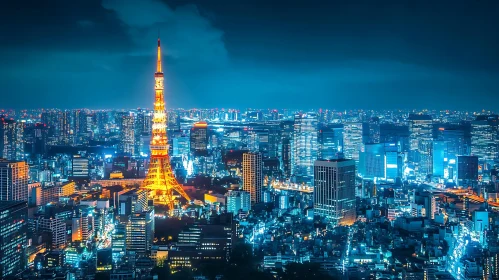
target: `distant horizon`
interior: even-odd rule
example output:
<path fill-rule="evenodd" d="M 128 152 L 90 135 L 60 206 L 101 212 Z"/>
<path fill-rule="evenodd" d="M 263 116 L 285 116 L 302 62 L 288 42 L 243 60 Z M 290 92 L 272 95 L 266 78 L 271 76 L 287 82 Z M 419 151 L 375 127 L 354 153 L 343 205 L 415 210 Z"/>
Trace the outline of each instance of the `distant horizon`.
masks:
<path fill-rule="evenodd" d="M 495 1 L 380 1 L 287 1 L 285 5 L 279 1 L 201 1 L 153 0 L 131 1 L 104 0 L 99 1 L 51 1 L 26 5 L 24 1 L 10 1 L 0 9 L 0 61 L 0 78 L 2 105 L 8 108 L 71 108 L 76 107 L 121 108 L 152 107 L 157 38 L 160 30 L 167 107 L 176 108 L 197 107 L 226 108 L 269 107 L 294 108 L 335 107 L 344 110 L 361 108 L 376 110 L 384 108 L 451 108 L 455 110 L 478 111 L 483 109 L 499 111 L 499 38 L 495 29 L 499 24 Z"/>
<path fill-rule="evenodd" d="M 436 112 L 446 112 L 444 111 L 455 112 L 480 113 L 489 114 L 499 114 L 495 111 L 486 109 L 480 110 L 440 109 L 365 109 L 361 108 L 353 109 L 338 109 L 321 107 L 323 108 L 311 108 L 307 109 L 301 108 L 275 108 L 271 107 L 267 108 L 246 108 L 226 107 L 198 108 L 179 107 L 175 108 L 166 108 L 166 111 L 175 110 L 216 110 L 237 110 L 241 112 L 252 110 L 257 111 L 276 110 L 281 113 L 283 110 L 300 111 L 304 113 L 325 110 L 337 112 L 366 112 L 371 111 L 378 112 L 387 111 L 394 112 L 399 111 L 405 113 L 415 113 Z M 91 108 L 55 108 L 30 108 L 26 109 L 0 108 L 0 115 L 5 112 L 14 111 L 39 111 L 43 110 L 47 111 L 54 110 L 79 110 L 102 111 L 121 111 L 144 110 L 152 110 L 154 109 L 145 107 L 129 108 L 101 108 L 97 109 Z"/>

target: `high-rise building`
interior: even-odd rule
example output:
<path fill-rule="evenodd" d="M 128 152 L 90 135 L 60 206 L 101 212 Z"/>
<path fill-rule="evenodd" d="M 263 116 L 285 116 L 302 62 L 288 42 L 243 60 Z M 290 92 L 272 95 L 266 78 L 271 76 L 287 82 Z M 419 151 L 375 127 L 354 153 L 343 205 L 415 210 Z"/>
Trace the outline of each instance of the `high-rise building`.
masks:
<path fill-rule="evenodd" d="M 263 182 L 263 168 L 262 155 L 259 153 L 248 152 L 243 154 L 243 190 L 250 194 L 251 203 L 257 203 L 261 202 Z"/>
<path fill-rule="evenodd" d="M 335 159 L 339 157 L 339 153 L 343 152 L 343 124 L 325 124 L 320 127 L 318 135 L 318 142 L 319 146 L 318 157 L 320 159 Z"/>
<path fill-rule="evenodd" d="M 471 154 L 477 156 L 480 161 L 492 161 L 498 158 L 499 144 L 499 128 L 499 119 L 498 115 L 483 115 L 476 117 L 475 121 L 472 122 L 471 139 Z"/>
<path fill-rule="evenodd" d="M 318 157 L 318 124 L 317 115 L 313 113 L 309 113 L 305 114 L 301 113 L 294 116 L 294 128 L 292 146 L 292 174 L 296 177 L 296 181 L 299 182 L 312 183 L 314 174 L 313 170 L 314 166 L 314 162 Z"/>
<path fill-rule="evenodd" d="M 474 186 L 478 179 L 479 164 L 479 160 L 477 156 L 458 156 L 457 165 L 457 182 L 459 186 Z"/>
<path fill-rule="evenodd" d="M 190 147 L 191 151 L 194 156 L 208 156 L 208 126 L 206 122 L 198 122 L 193 125 L 190 131 Z"/>
<path fill-rule="evenodd" d="M 126 250 L 135 252 L 136 256 L 146 256 L 150 253 L 152 245 L 154 238 L 154 209 L 150 209 L 149 211 L 138 213 L 131 214 L 126 227 Z"/>
<path fill-rule="evenodd" d="M 122 153 L 133 155 L 135 154 L 135 135 L 134 120 L 133 116 L 125 114 L 121 114 L 119 119 L 120 123 L 120 140 L 118 150 L 121 154 Z"/>
<path fill-rule="evenodd" d="M 24 131 L 24 124 L 13 120 L 5 119 L 0 116 L 0 158 L 4 158 L 10 160 L 20 160 L 24 158 L 24 139 L 23 135 Z"/>
<path fill-rule="evenodd" d="M 418 163 L 418 171 L 417 173 L 421 176 L 425 176 L 433 172 L 433 168 L 432 166 L 433 162 L 432 158 L 433 140 L 433 122 L 432 117 L 428 115 L 410 114 L 408 120 L 409 129 L 410 133 L 410 145 L 411 155 L 410 159 L 414 162 Z"/>
<path fill-rule="evenodd" d="M 432 164 L 433 168 L 433 173 L 432 171 L 433 176 L 437 176 L 442 177 L 444 176 L 444 172 L 445 164 L 448 159 L 446 156 L 447 148 L 447 142 L 443 141 L 434 141 L 432 150 L 433 150 L 432 154 L 433 154 L 432 158 L 433 162 Z"/>
<path fill-rule="evenodd" d="M 347 159 L 336 159 L 334 160 L 317 160 L 314 165 L 314 211 L 319 215 L 335 225 L 351 225 L 356 221 L 355 188 L 355 178 L 356 174 L 354 161 Z"/>
<path fill-rule="evenodd" d="M 281 143 L 279 147 L 278 152 L 280 158 L 281 168 L 283 172 L 285 178 L 289 178 L 292 173 L 292 164 L 291 160 L 292 156 L 292 143 L 294 127 L 294 121 L 286 120 L 281 122 L 280 126 L 281 134 L 281 139 L 280 143 Z"/>
<path fill-rule="evenodd" d="M 12 161 L 0 159 L 0 200 L 15 201 L 28 201 L 28 183 L 29 171 L 28 164 L 23 161 Z"/>
<path fill-rule="evenodd" d="M 33 154 L 44 155 L 46 154 L 47 150 L 48 132 L 48 128 L 46 124 L 38 123 L 34 125 L 33 133 L 32 148 L 32 150 Z"/>
<path fill-rule="evenodd" d="M 363 134 L 364 124 L 359 122 L 348 122 L 344 124 L 343 135 L 343 151 L 345 158 L 349 159 L 353 159 L 358 165 L 360 157 L 360 152 L 363 151 Z"/>
<path fill-rule="evenodd" d="M 248 192 L 244 191 L 231 191 L 226 194 L 226 202 L 227 212 L 231 213 L 236 214 L 241 210 L 244 212 L 248 212 L 251 208 L 251 202 L 250 195 Z"/>
<path fill-rule="evenodd" d="M 359 173 L 362 174 L 362 177 L 371 179 L 376 178 L 386 178 L 385 169 L 385 155 L 384 144 L 379 144 L 371 143 L 369 144 L 365 144 L 365 150 L 361 153 L 360 157 L 359 168 Z"/>
<path fill-rule="evenodd" d="M 447 149 L 446 153 L 449 159 L 456 159 L 456 155 L 470 155 L 471 149 L 471 123 L 463 123 L 461 124 L 439 124 L 434 127 L 435 140 L 440 141 L 446 142 Z"/>
<path fill-rule="evenodd" d="M 123 225 L 118 224 L 115 228 L 115 230 L 112 234 L 112 245 L 111 243 L 112 251 L 113 261 L 117 262 L 119 260 L 125 255 L 126 251 L 126 227 Z"/>
<path fill-rule="evenodd" d="M 3 279 L 8 276 L 12 276 L 17 279 L 25 269 L 27 264 L 27 257 L 26 253 L 27 243 L 27 232 L 28 228 L 27 224 L 28 218 L 28 211 L 27 202 L 13 201 L 0 201 L 0 278 Z"/>
<path fill-rule="evenodd" d="M 380 125 L 380 143 L 394 143 L 400 147 L 400 152 L 408 152 L 410 148 L 409 139 L 410 134 L 408 125 L 393 124 L 391 123 L 384 123 Z"/>

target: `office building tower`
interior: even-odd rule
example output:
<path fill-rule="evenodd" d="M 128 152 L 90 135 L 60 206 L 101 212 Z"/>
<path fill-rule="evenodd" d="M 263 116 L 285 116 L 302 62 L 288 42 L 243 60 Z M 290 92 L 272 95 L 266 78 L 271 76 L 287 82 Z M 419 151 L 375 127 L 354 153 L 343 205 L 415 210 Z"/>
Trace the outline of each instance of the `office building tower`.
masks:
<path fill-rule="evenodd" d="M 359 168 L 359 172 L 364 179 L 384 178 L 386 177 L 385 170 L 386 163 L 385 162 L 385 153 L 384 144 L 377 144 L 371 143 L 369 144 L 365 144 L 364 152 L 360 153 Z"/>
<path fill-rule="evenodd" d="M 281 139 L 278 152 L 280 158 L 281 168 L 283 170 L 283 174 L 285 178 L 290 178 L 292 171 L 292 165 L 291 161 L 292 155 L 292 149 L 291 145 L 293 137 L 294 125 L 294 121 L 286 120 L 281 122 L 280 126 L 281 134 Z"/>
<path fill-rule="evenodd" d="M 378 117 L 371 117 L 367 123 L 364 123 L 363 132 L 363 142 L 364 144 L 371 143 L 380 143 L 380 121 Z"/>
<path fill-rule="evenodd" d="M 79 155 L 73 155 L 72 162 L 72 177 L 75 179 L 88 179 L 89 177 L 89 162 L 88 158 L 82 157 Z"/>
<path fill-rule="evenodd" d="M 10 160 L 21 160 L 25 157 L 24 150 L 24 143 L 25 143 L 23 135 L 24 133 L 24 124 L 13 120 L 5 119 L 0 116 L 0 158 L 4 158 Z"/>
<path fill-rule="evenodd" d="M 408 120 L 409 129 L 410 133 L 410 149 L 411 153 L 410 159 L 414 162 L 418 163 L 418 175 L 425 176 L 433 172 L 432 162 L 433 136 L 433 121 L 431 116 L 426 115 L 422 115 L 410 114 Z"/>
<path fill-rule="evenodd" d="M 356 218 L 355 191 L 355 161 L 346 159 L 337 159 L 335 160 L 317 160 L 314 165 L 314 209 L 315 213 L 329 221 L 334 225 L 351 225 L 355 222 Z"/>
<path fill-rule="evenodd" d="M 148 111 L 144 109 L 138 109 L 137 115 L 136 118 L 136 132 L 140 135 L 150 135 L 152 127 L 152 114 Z"/>
<path fill-rule="evenodd" d="M 410 147 L 409 140 L 410 133 L 409 131 L 409 127 L 405 125 L 386 123 L 380 125 L 380 143 L 395 143 L 399 147 L 401 152 L 408 152 Z"/>
<path fill-rule="evenodd" d="M 457 155 L 470 155 L 471 149 L 471 128 L 472 128 L 470 123 L 454 124 L 446 124 L 439 124 L 434 126 L 434 130 L 435 140 L 440 141 L 444 141 L 446 144 L 446 153 L 449 159 L 456 159 Z"/>
<path fill-rule="evenodd" d="M 267 147 L 266 156 L 270 158 L 277 158 L 279 154 L 279 146 L 281 138 L 280 127 L 278 122 L 269 122 L 265 124 L 265 128 L 267 132 L 267 142 L 268 146 Z"/>
<path fill-rule="evenodd" d="M 56 136 L 58 139 L 58 143 L 62 145 L 69 145 L 72 143 L 71 126 L 71 112 L 66 110 L 66 111 L 59 112 L 57 113 L 56 126 Z"/>
<path fill-rule="evenodd" d="M 23 161 L 11 161 L 3 159 L 0 159 L 0 200 L 13 201 L 28 201 L 28 192 L 29 168 L 27 163 Z"/>
<path fill-rule="evenodd" d="M 248 212 L 251 208 L 251 202 L 250 193 L 245 191 L 231 191 L 226 194 L 226 202 L 227 212 L 235 214 L 237 214 L 240 210 L 244 212 Z"/>
<path fill-rule="evenodd" d="M 135 252 L 136 256 L 147 256 L 150 252 L 154 238 L 154 210 L 150 209 L 149 211 L 138 213 L 131 214 L 126 227 L 126 250 Z"/>
<path fill-rule="evenodd" d="M 292 146 L 292 175 L 296 176 L 296 181 L 300 183 L 312 183 L 314 174 L 313 170 L 314 162 L 318 156 L 318 126 L 317 115 L 312 113 L 304 114 L 301 113 L 294 116 L 294 128 Z"/>
<path fill-rule="evenodd" d="M 186 135 L 182 134 L 175 136 L 172 141 L 172 156 L 176 156 L 183 157 L 189 155 L 190 147 L 189 149 L 190 143 L 190 139 Z"/>
<path fill-rule="evenodd" d="M 343 148 L 344 157 L 348 159 L 353 159 L 358 166 L 360 156 L 360 152 L 363 151 L 363 134 L 364 124 L 357 122 L 348 122 L 344 124 L 343 135 Z"/>
<path fill-rule="evenodd" d="M 262 155 L 259 153 L 248 152 L 243 154 L 243 190 L 249 193 L 250 197 L 251 203 L 257 203 L 261 202 L 262 191 L 263 183 L 263 168 Z"/>
<path fill-rule="evenodd" d="M 134 120 L 133 116 L 125 114 L 118 115 L 119 119 L 120 136 L 119 139 L 120 141 L 118 147 L 118 151 L 125 154 L 134 155 L 135 153 L 135 135 Z"/>
<path fill-rule="evenodd" d="M 48 132 L 48 128 L 46 124 L 38 123 L 37 122 L 34 126 L 33 132 L 32 147 L 32 153 L 38 155 L 45 155 L 47 152 Z"/>
<path fill-rule="evenodd" d="M 399 155 L 399 146 L 394 143 L 384 143 L 384 152 L 385 162 L 384 166 L 385 172 L 385 179 L 391 181 L 395 181 L 399 177 L 401 177 L 402 173 L 402 159 Z"/>
<path fill-rule="evenodd" d="M 208 126 L 206 122 L 198 122 L 193 125 L 190 131 L 190 145 L 191 153 L 195 156 L 208 156 Z"/>
<path fill-rule="evenodd" d="M 50 242 L 49 240 L 50 247 L 55 249 L 60 248 L 65 248 L 67 240 L 66 239 L 67 236 L 66 231 L 66 224 L 64 218 L 54 217 L 40 217 L 38 221 L 39 229 L 40 229 L 49 233 L 51 237 Z"/>
<path fill-rule="evenodd" d="M 335 159 L 339 158 L 339 154 L 343 152 L 343 124 L 325 124 L 320 127 L 318 135 L 318 142 L 319 146 L 318 157 L 320 159 Z"/>
<path fill-rule="evenodd" d="M 111 243 L 112 251 L 113 261 L 116 262 L 120 260 L 121 258 L 125 256 L 126 250 L 126 226 L 119 224 L 115 226 L 115 230 L 112 234 L 112 245 Z"/>
<path fill-rule="evenodd" d="M 95 115 L 96 129 L 97 135 L 101 136 L 105 135 L 108 130 L 109 120 L 109 116 L 108 112 L 104 111 L 98 111 L 94 113 L 96 114 Z"/>
<path fill-rule="evenodd" d="M 498 115 L 483 115 L 481 116 L 477 116 L 475 120 L 472 122 L 471 139 L 471 154 L 478 157 L 480 161 L 486 162 L 490 162 L 495 160 L 498 156 L 499 138 L 499 128 L 498 130 L 499 122 Z"/>
<path fill-rule="evenodd" d="M 466 187 L 475 185 L 478 179 L 479 159 L 477 156 L 458 156 L 457 165 L 457 172 L 456 177 L 458 185 Z"/>
<path fill-rule="evenodd" d="M 27 246 L 28 214 L 27 202 L 13 201 L 0 201 L 0 279 L 3 279 L 10 275 L 15 279 L 19 278 L 21 273 L 24 271 L 27 265 L 27 259 L 26 250 Z"/>
<path fill-rule="evenodd" d="M 447 152 L 447 143 L 444 141 L 434 141 L 432 151 L 433 149 L 433 154 L 432 158 L 433 162 L 432 164 L 433 168 L 433 173 L 432 171 L 433 176 L 443 177 L 444 175 L 444 170 L 446 166 L 446 162 L 448 161 Z"/>

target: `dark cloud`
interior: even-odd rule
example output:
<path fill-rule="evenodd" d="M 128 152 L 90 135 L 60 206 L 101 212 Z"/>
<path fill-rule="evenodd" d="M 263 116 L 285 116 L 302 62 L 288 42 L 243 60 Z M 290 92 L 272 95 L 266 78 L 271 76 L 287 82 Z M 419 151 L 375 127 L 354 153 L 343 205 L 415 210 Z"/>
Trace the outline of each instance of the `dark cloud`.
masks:
<path fill-rule="evenodd" d="M 90 107 L 94 108 L 149 107 L 152 102 L 152 76 L 155 60 L 155 42 L 159 30 L 164 48 L 168 107 L 217 107 L 364 108 L 404 108 L 413 107 L 473 109 L 494 108 L 499 102 L 499 33 L 495 30 L 499 24 L 499 1 L 403 1 L 397 0 L 369 1 L 352 0 L 348 1 L 192 0 L 74 0 L 24 1 L 5 2 L 0 10 L 0 92 L 4 98 L 2 107 Z"/>

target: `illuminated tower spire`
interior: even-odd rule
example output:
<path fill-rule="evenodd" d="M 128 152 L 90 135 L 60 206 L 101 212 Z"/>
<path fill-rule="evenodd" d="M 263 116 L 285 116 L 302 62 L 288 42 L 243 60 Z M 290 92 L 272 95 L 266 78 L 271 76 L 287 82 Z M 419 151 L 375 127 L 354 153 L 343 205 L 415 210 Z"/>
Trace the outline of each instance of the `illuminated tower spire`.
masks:
<path fill-rule="evenodd" d="M 168 154 L 167 123 L 167 118 L 165 109 L 164 92 L 164 74 L 162 73 L 161 54 L 160 40 L 158 37 L 157 62 L 157 69 L 154 75 L 155 79 L 155 92 L 154 111 L 152 121 L 152 135 L 150 145 L 150 150 L 151 154 L 149 168 L 147 176 L 142 185 L 142 188 L 150 190 L 149 194 L 156 204 L 161 204 L 168 205 L 172 214 L 175 206 L 175 198 L 173 191 L 179 194 L 189 201 L 190 199 L 176 179 L 173 173 L 170 162 L 170 158 Z"/>
<path fill-rule="evenodd" d="M 159 73 L 162 73 L 162 70 L 161 55 L 160 38 L 158 38 L 157 55 L 157 71 L 155 72 Z"/>

